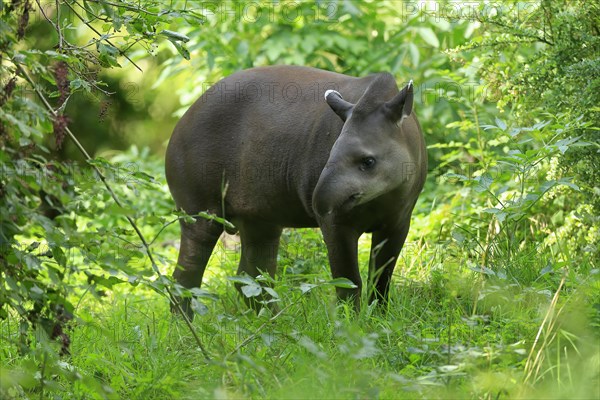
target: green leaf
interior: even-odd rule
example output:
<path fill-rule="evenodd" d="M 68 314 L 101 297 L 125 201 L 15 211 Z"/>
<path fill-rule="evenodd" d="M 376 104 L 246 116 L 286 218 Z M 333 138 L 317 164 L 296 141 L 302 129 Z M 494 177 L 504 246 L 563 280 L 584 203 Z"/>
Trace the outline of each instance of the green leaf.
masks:
<path fill-rule="evenodd" d="M 455 179 L 459 181 L 470 181 L 471 179 L 466 176 L 461 174 L 451 173 L 447 173 L 442 176 L 448 180 Z"/>
<path fill-rule="evenodd" d="M 31 296 L 33 299 L 37 299 L 39 300 L 44 298 L 45 293 L 43 289 L 34 284 L 29 290 L 29 292 Z"/>
<path fill-rule="evenodd" d="M 181 41 L 185 43 L 187 43 L 190 39 L 189 37 L 183 34 L 176 32 L 168 30 L 162 30 L 159 34 L 167 37 L 170 41 L 174 42 Z"/>
<path fill-rule="evenodd" d="M 504 211 L 500 209 L 494 208 L 488 208 L 481 211 L 483 212 L 495 215 L 499 222 L 502 223 L 506 219 L 507 213 Z"/>
<path fill-rule="evenodd" d="M 270 287 L 264 287 L 263 289 L 270 295 L 275 299 L 279 299 L 280 297 L 276 291 Z"/>
<path fill-rule="evenodd" d="M 457 365 L 444 365 L 438 367 L 439 371 L 443 373 L 451 373 L 459 369 L 459 366 Z"/>
<path fill-rule="evenodd" d="M 580 191 L 581 190 L 579 186 L 571 181 L 570 178 L 561 178 L 560 180 L 559 178 L 558 184 L 567 186 L 576 191 Z"/>
<path fill-rule="evenodd" d="M 182 57 L 187 60 L 190 60 L 190 55 L 189 51 L 185 45 L 179 41 L 173 40 L 170 37 L 169 40 L 174 46 Z"/>
<path fill-rule="evenodd" d="M 213 300 L 217 300 L 217 296 L 205 290 L 195 287 L 197 288 L 193 288 L 189 289 L 190 293 L 195 297 L 200 298 L 207 298 Z"/>
<path fill-rule="evenodd" d="M 227 277 L 227 281 L 228 280 L 232 282 L 239 283 L 247 285 L 255 285 L 257 284 L 254 279 L 247 275 L 242 275 L 238 276 L 233 276 Z"/>
<path fill-rule="evenodd" d="M 495 118 L 495 121 L 498 127 L 499 128 L 504 131 L 506 131 L 507 127 L 506 123 L 498 118 Z"/>
<path fill-rule="evenodd" d="M 261 294 L 262 290 L 261 286 L 257 284 L 254 284 L 250 285 L 246 285 L 241 287 L 242 292 L 247 298 L 259 296 Z"/>
<path fill-rule="evenodd" d="M 66 264 L 67 260 L 65 255 L 61 247 L 57 246 L 53 246 L 52 249 L 52 253 L 53 257 L 60 266 L 65 267 L 66 267 Z"/>
<path fill-rule="evenodd" d="M 211 220 L 217 222 L 225 227 L 233 230 L 237 230 L 237 228 L 230 222 L 224 219 L 213 214 L 210 214 L 205 212 L 201 212 L 195 215 L 196 216 L 209 220 Z"/>
<path fill-rule="evenodd" d="M 408 42 L 408 47 L 411 57 L 413 67 L 417 68 L 420 62 L 420 54 L 419 49 L 414 43 L 410 42 L 409 44 Z"/>
<path fill-rule="evenodd" d="M 120 67 L 119 62 L 118 64 L 117 58 L 119 51 L 117 48 L 109 44 L 98 41 L 97 43 L 97 47 L 99 54 L 99 58 L 105 67 Z"/>
<path fill-rule="evenodd" d="M 486 275 L 495 276 L 496 274 L 492 269 L 483 267 L 481 266 L 477 266 L 473 267 L 469 266 L 467 268 L 471 270 L 476 272 L 485 274 Z"/>
<path fill-rule="evenodd" d="M 542 276 L 546 274 L 550 273 L 554 271 L 554 265 L 550 262 L 548 262 L 546 266 L 540 272 L 540 276 Z"/>
<path fill-rule="evenodd" d="M 489 208 L 482 210 L 482 212 L 494 214 L 496 214 L 501 211 L 501 210 L 494 208 Z"/>
<path fill-rule="evenodd" d="M 427 27 L 420 27 L 416 29 L 418 33 L 425 42 L 433 47 L 438 48 L 439 48 L 440 44 L 438 39 L 436 35 L 432 29 Z"/>
<path fill-rule="evenodd" d="M 345 288 L 357 288 L 357 286 L 350 280 L 346 278 L 337 278 L 333 279 L 328 282 L 327 283 L 336 287 Z"/>
<path fill-rule="evenodd" d="M 268 46 L 265 53 L 270 61 L 273 62 L 277 60 L 282 52 L 283 48 L 277 45 L 273 44 L 269 46 Z"/>
<path fill-rule="evenodd" d="M 317 287 L 317 285 L 304 282 L 300 284 L 300 289 L 302 293 L 306 293 L 313 289 L 313 288 Z"/>
<path fill-rule="evenodd" d="M 199 315 L 204 315 L 208 313 L 208 307 L 204 304 L 196 299 L 197 298 L 192 298 L 191 301 L 191 307 L 194 312 Z"/>
<path fill-rule="evenodd" d="M 207 51 L 207 57 L 206 59 L 207 65 L 210 71 L 211 71 L 214 69 L 215 63 L 215 56 L 211 51 Z"/>
<path fill-rule="evenodd" d="M 343 9 L 350 14 L 354 16 L 356 16 L 362 14 L 359 8 L 355 6 L 354 1 L 355 0 L 343 0 Z"/>
<path fill-rule="evenodd" d="M 493 182 L 493 180 L 489 174 L 485 173 L 475 179 L 476 182 L 478 182 L 478 186 L 482 189 L 485 190 L 489 190 L 491 185 Z"/>

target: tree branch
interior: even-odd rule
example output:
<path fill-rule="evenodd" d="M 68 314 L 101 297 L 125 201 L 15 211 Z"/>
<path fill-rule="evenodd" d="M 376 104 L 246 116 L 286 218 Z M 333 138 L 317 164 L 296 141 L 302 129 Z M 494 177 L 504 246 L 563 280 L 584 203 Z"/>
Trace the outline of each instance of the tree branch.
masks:
<path fill-rule="evenodd" d="M 131 6 L 131 5 L 124 3 L 119 4 L 108 1 L 102 1 L 102 3 L 107 4 L 114 7 L 121 8 L 131 11 L 136 11 L 134 12 L 142 13 L 153 16 L 160 16 L 166 14 L 166 13 L 161 14 L 157 13 L 151 12 L 140 7 Z M 99 3 L 99 1 L 97 0 L 90 0 L 91 3 Z"/>
<path fill-rule="evenodd" d="M 94 32 L 101 37 L 103 36 L 99 31 L 95 29 L 92 25 L 77 12 L 70 3 L 66 2 L 67 5 L 80 20 Z M 98 40 L 103 40 L 119 51 L 119 53 L 129 61 L 141 72 L 143 72 L 143 70 L 128 56 L 120 49 L 116 46 L 107 38 Z M 79 7 L 84 8 L 80 4 L 75 1 L 74 3 L 78 5 Z"/>
<path fill-rule="evenodd" d="M 518 29 L 513 26 L 510 26 L 506 23 L 502 22 L 498 19 L 484 18 L 478 18 L 478 21 L 481 23 L 493 25 L 506 29 L 510 35 L 512 35 L 516 37 L 520 37 L 534 40 L 553 46 L 555 43 L 545 38 L 545 30 L 544 33 L 544 38 L 534 34 L 523 32 L 519 32 Z"/>
<path fill-rule="evenodd" d="M 179 301 L 177 301 L 169 287 L 165 285 L 165 290 L 168 295 L 170 302 L 174 305 L 181 315 L 193 336 L 197 344 L 207 361 L 212 360 L 202 343 L 191 322 L 187 317 L 183 310 Z M 165 277 L 160 271 L 155 261 L 146 239 L 133 219 L 129 215 L 125 215 L 125 217 L 136 233 L 142 244 L 151 263 L 153 270 L 159 279 Z M 15 64 L 22 77 L 30 84 L 48 111 L 55 117 L 58 115 L 39 88 L 35 84 L 25 69 L 19 64 Z M 90 163 L 93 169 L 103 183 L 113 200 L 119 207 L 124 208 L 123 204 L 115 193 L 104 175 L 96 165 Z M 69 128 L 65 127 L 67 134 L 79 150 L 84 156 L 88 163 L 92 158 Z"/>
<path fill-rule="evenodd" d="M 54 23 L 46 13 L 39 0 L 35 0 L 42 15 L 53 27 L 57 32 L 59 37 L 58 48 L 62 50 L 64 40 L 63 37 L 62 32 L 60 27 L 59 14 L 58 0 L 56 0 L 57 16 L 57 20 L 56 24 Z"/>

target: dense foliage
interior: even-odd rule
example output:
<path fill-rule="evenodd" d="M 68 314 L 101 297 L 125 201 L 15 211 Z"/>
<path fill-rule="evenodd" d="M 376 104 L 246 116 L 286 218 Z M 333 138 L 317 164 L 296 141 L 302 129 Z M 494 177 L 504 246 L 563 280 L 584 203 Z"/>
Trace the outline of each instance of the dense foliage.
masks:
<path fill-rule="evenodd" d="M 70 398 L 263 397 L 511 397 L 599 397 L 600 362 L 599 175 L 600 34 L 597 23 L 600 7 L 596 2 L 543 0 L 536 2 L 479 3 L 375 1 L 263 2 L 59 1 L 12 0 L 0 7 L 0 160 L 0 398 L 57 397 Z M 168 280 L 176 258 L 177 220 L 185 217 L 175 212 L 164 179 L 161 153 L 175 117 L 213 83 L 231 72 L 254 65 L 303 64 L 356 75 L 390 70 L 401 84 L 411 78 L 417 83 L 417 111 L 429 145 L 431 170 L 397 272 L 387 314 L 368 306 L 357 316 L 333 302 L 331 286 L 345 284 L 329 280 L 324 246 L 316 230 L 289 231 L 283 236 L 279 276 L 273 290 L 263 281 L 232 277 L 239 256 L 235 239 L 228 238 L 212 259 L 206 289 L 187 293 Z M 275 315 L 249 315 L 232 287 L 231 279 L 243 283 L 249 297 L 267 289 L 279 299 L 281 311 Z M 168 298 L 171 291 L 194 296 L 194 308 L 201 317 L 189 326 L 169 317 Z M 363 266 L 368 258 L 367 239 L 359 252 Z"/>

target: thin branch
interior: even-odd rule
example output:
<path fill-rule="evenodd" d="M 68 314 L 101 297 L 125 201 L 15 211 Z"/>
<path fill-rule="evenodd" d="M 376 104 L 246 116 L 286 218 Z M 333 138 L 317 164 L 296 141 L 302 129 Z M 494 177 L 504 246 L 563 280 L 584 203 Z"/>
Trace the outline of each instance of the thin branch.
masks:
<path fill-rule="evenodd" d="M 152 245 L 162 232 L 166 228 L 174 223 L 187 217 L 190 217 L 194 218 L 199 217 L 204 219 L 208 221 L 214 221 L 220 224 L 222 224 L 225 229 L 230 228 L 228 229 L 234 230 L 236 229 L 235 225 L 223 218 L 221 218 L 213 214 L 209 214 L 208 212 L 199 212 L 198 214 L 182 216 L 180 216 L 169 222 L 163 225 L 163 226 L 151 241 L 149 245 Z"/>
<path fill-rule="evenodd" d="M 159 231 L 150 242 L 149 245 L 152 245 L 160 235 L 163 231 L 165 229 L 169 226 L 183 218 L 184 217 L 178 217 L 173 220 L 169 221 L 168 223 L 164 224 L 163 225 Z"/>
<path fill-rule="evenodd" d="M 58 17 L 58 11 L 57 14 L 57 23 L 55 24 L 46 13 L 39 0 L 35 0 L 42 15 L 53 27 L 58 33 L 59 37 L 59 45 L 58 43 L 59 48 L 62 48 L 62 35 L 60 27 L 58 26 L 59 22 Z"/>
<path fill-rule="evenodd" d="M 545 38 L 545 30 L 543 31 L 544 37 L 539 36 L 531 33 L 518 32 L 516 26 L 511 26 L 506 23 L 501 22 L 499 19 L 483 18 L 477 18 L 478 22 L 486 24 L 495 25 L 505 29 L 509 31 L 509 34 L 518 37 L 530 39 L 544 43 L 552 46 L 555 43 Z"/>
<path fill-rule="evenodd" d="M 109 96 L 114 94 L 117 92 L 111 92 L 102 88 L 93 81 L 89 80 L 87 76 L 81 72 L 74 69 L 73 71 L 80 77 L 88 83 L 95 89 L 106 96 Z M 95 98 L 98 99 L 98 98 L 99 97 Z M 92 92 L 87 92 L 90 93 Z"/>
<path fill-rule="evenodd" d="M 58 46 L 59 50 L 83 50 L 83 54 L 87 57 L 87 60 L 93 63 L 100 63 L 99 59 L 93 52 L 85 50 L 85 48 L 94 44 L 92 43 L 82 46 L 74 46 L 64 39 L 60 25 L 60 15 L 59 0 L 56 0 L 57 16 L 56 25 L 45 12 L 43 7 L 41 5 L 39 0 L 35 0 L 43 16 L 53 27 L 56 30 L 59 37 L 59 41 Z M 77 75 L 92 85 L 92 87 L 108 96 L 108 95 L 115 94 L 101 88 L 96 84 L 87 79 L 84 74 L 74 69 L 72 69 Z M 127 47 L 127 50 L 139 41 L 139 40 Z"/>
<path fill-rule="evenodd" d="M 552 10 L 550 10 L 547 6 L 548 4 L 544 1 L 541 2 L 541 7 L 543 12 L 544 20 L 544 35 L 546 35 L 546 27 L 548 27 L 550 32 L 549 33 L 550 37 L 555 37 L 554 32 L 552 21 L 553 13 L 552 15 Z"/>
<path fill-rule="evenodd" d="M 123 51 L 127 51 L 132 47 L 140 42 L 144 41 L 146 38 L 142 36 L 136 39 L 130 44 L 126 47 L 125 48 Z M 145 48 L 148 49 L 148 47 Z"/>
<path fill-rule="evenodd" d="M 59 41 L 58 45 L 60 50 L 64 49 L 63 48 L 64 37 L 63 36 L 60 24 L 60 7 L 59 0 L 55 0 L 56 14 L 56 28 L 58 33 Z"/>
<path fill-rule="evenodd" d="M 105 36 L 97 30 L 85 19 L 76 11 L 70 3 L 66 2 L 67 5 L 80 20 L 94 32 L 101 37 Z M 118 50 L 120 54 L 133 64 L 140 72 L 144 71 L 128 56 L 121 50 L 116 46 L 107 38 L 103 39 L 99 39 L 105 41 L 113 47 Z M 74 3 L 78 5 L 79 7 L 84 8 L 80 4 L 75 1 Z"/>
<path fill-rule="evenodd" d="M 191 322 L 183 310 L 179 301 L 177 301 L 170 288 L 165 285 L 165 290 L 168 295 L 170 301 L 176 308 L 183 318 L 194 338 L 197 344 L 207 361 L 211 360 L 210 356 L 201 341 Z M 141 231 L 133 219 L 129 215 L 125 215 L 125 217 L 136 233 L 146 251 L 149 260 L 155 273 L 160 279 L 164 277 L 157 265 L 147 242 Z M 39 88 L 35 84 L 29 75 L 20 64 L 15 64 L 22 77 L 26 79 L 49 112 L 55 117 L 58 115 Z M 93 169 L 103 183 L 113 200 L 119 207 L 124 208 L 122 203 L 112 189 L 104 175 L 96 165 L 90 163 Z M 69 128 L 65 127 L 67 134 L 79 150 L 84 156 L 87 162 L 91 162 L 92 158 Z"/>
<path fill-rule="evenodd" d="M 99 20 L 105 22 L 110 22 L 110 18 L 108 16 L 104 17 L 102 17 L 93 12 L 92 10 L 88 8 L 76 3 L 76 4 L 84 10 L 86 11 L 86 13 L 90 14 L 96 19 L 91 19 L 86 22 L 94 22 L 95 20 Z"/>
<path fill-rule="evenodd" d="M 102 3 L 107 4 L 114 7 L 121 8 L 131 11 L 135 11 L 136 12 L 158 17 L 165 14 L 167 13 L 157 13 L 151 12 L 140 7 L 131 6 L 131 5 L 124 3 L 119 4 L 108 1 L 102 1 Z M 89 0 L 89 2 L 94 3 L 99 3 L 99 1 L 97 0 Z"/>
<path fill-rule="evenodd" d="M 145 14 L 158 17 L 165 15 L 168 15 L 174 12 L 192 16 L 195 18 L 202 20 L 202 22 L 206 20 L 205 16 L 191 10 L 181 9 L 173 11 L 172 9 L 162 11 L 158 13 L 152 12 L 142 8 L 138 6 L 138 7 L 125 3 L 116 3 L 102 0 L 102 3 L 110 5 L 114 7 Z M 99 0 L 87 0 L 91 3 L 99 3 Z"/>

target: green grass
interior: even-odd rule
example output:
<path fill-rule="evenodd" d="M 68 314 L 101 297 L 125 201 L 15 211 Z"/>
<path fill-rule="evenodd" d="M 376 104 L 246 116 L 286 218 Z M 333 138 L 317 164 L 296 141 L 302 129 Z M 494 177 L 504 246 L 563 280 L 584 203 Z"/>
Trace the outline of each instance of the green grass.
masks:
<path fill-rule="evenodd" d="M 487 274 L 469 269 L 467 260 L 454 250 L 434 248 L 423 241 L 410 243 L 396 270 L 388 309 L 365 306 L 357 316 L 345 304 L 336 304 L 333 287 L 322 283 L 329 280 L 324 249 L 316 230 L 291 231 L 284 236 L 279 273 L 274 288 L 280 297 L 279 314 L 250 312 L 227 277 L 234 274 L 238 254 L 221 246 L 212 258 L 204 288 L 219 296 L 217 301 L 204 300 L 208 313 L 196 317 L 193 325 L 211 360 L 206 360 L 184 322 L 170 314 L 166 299 L 144 287 L 117 286 L 99 301 L 88 293 L 82 298 L 71 331 L 71 355 L 62 358 L 61 370 L 45 372 L 44 396 L 58 398 L 198 399 L 203 398 L 418 398 L 598 398 L 600 370 L 599 327 L 600 281 L 598 271 L 579 265 L 577 273 L 539 275 L 541 268 L 525 254 L 510 261 L 511 268 L 530 268 L 523 275 L 537 274 L 539 280 L 521 279 Z M 7 397 L 42 397 L 39 379 L 27 380 L 17 372 L 35 365 L 43 372 L 44 357 L 33 355 L 21 358 L 17 351 L 18 321 L 10 318 L 2 323 L 2 394 Z M 369 240 L 362 240 L 360 255 L 362 265 L 366 265 Z M 300 289 L 302 283 L 318 284 L 305 294 Z M 177 251 L 169 246 L 162 251 L 170 257 Z"/>

